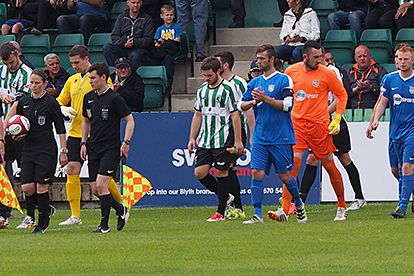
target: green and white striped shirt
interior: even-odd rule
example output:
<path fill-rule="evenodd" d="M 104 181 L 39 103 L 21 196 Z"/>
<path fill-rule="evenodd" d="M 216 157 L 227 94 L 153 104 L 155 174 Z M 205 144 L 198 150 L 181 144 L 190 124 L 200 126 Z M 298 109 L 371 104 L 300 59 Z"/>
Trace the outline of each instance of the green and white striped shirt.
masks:
<path fill-rule="evenodd" d="M 22 64 L 20 68 L 16 71 L 12 73 L 7 69 L 6 65 L 0 65 L 0 93 L 4 94 L 8 94 L 14 98 L 30 93 L 29 79 L 31 72 L 32 74 L 32 69 L 25 64 Z M 9 108 L 9 104 L 3 104 L 3 108 L 5 116 L 7 113 Z"/>
<path fill-rule="evenodd" d="M 214 88 L 210 88 L 206 82 L 204 83 L 198 88 L 194 108 L 202 113 L 202 119 L 200 132 L 198 138 L 198 147 L 209 149 L 216 149 L 228 146 L 233 146 L 234 136 L 231 114 L 233 112 L 237 112 L 237 101 L 241 98 L 237 96 L 236 90 L 232 84 L 225 80 L 223 80 L 221 84 Z"/>
<path fill-rule="evenodd" d="M 247 88 L 247 83 L 243 78 L 236 75 L 232 75 L 234 76 L 228 81 L 233 84 L 235 88 L 237 93 L 237 97 L 238 97 L 241 99 L 244 93 L 246 92 Z M 247 127 L 247 123 L 246 114 L 243 110 L 243 112 L 240 112 L 240 120 L 241 118 L 242 129 L 244 129 L 246 135 L 248 132 Z"/>

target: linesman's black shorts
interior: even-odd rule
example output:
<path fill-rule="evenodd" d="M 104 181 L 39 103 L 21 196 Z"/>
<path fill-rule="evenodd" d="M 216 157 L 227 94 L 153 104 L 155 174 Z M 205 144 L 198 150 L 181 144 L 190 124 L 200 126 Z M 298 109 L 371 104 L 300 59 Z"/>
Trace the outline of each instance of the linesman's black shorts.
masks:
<path fill-rule="evenodd" d="M 80 155 L 80 148 L 81 138 L 69 137 L 67 139 L 68 156 L 68 160 L 69 162 L 73 161 L 80 162 L 82 166 L 84 162 L 81 158 Z"/>
<path fill-rule="evenodd" d="M 215 168 L 221 171 L 227 171 L 230 167 L 230 166 L 234 161 L 234 157 L 230 153 L 226 151 L 226 148 L 212 149 L 197 148 L 195 160 L 195 167 L 196 167 L 208 164 L 208 165 L 213 166 L 213 163 Z"/>
<path fill-rule="evenodd" d="M 100 175 L 113 176 L 117 169 L 120 161 L 120 146 L 117 146 L 109 148 L 102 148 L 102 146 L 97 145 L 93 145 L 87 144 L 88 164 L 89 178 L 91 182 L 96 181 L 97 175 L 100 174 Z"/>
<path fill-rule="evenodd" d="M 346 121 L 343 118 L 340 123 L 340 131 L 338 135 L 333 135 L 333 142 L 337 150 L 337 151 L 333 153 L 337 156 L 340 156 L 345 153 L 348 153 L 351 149 L 350 135 Z"/>
<path fill-rule="evenodd" d="M 33 182 L 43 184 L 53 184 L 53 178 L 56 170 L 57 162 L 57 147 L 54 148 L 50 147 L 47 153 L 43 152 L 33 152 L 27 153 L 23 151 L 22 156 L 20 179 L 21 184 L 31 183 Z"/>

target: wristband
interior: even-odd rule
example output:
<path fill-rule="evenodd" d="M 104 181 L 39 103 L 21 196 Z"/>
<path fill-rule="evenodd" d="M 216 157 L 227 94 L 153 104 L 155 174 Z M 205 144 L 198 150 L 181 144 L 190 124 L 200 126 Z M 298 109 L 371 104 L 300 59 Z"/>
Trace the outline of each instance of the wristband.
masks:
<path fill-rule="evenodd" d="M 4 145 L 5 144 L 5 140 L 4 139 L 0 139 L 0 143 L 1 141 Z"/>
<path fill-rule="evenodd" d="M 68 153 L 68 149 L 66 148 L 61 148 L 60 151 L 62 153 Z"/>
<path fill-rule="evenodd" d="M 126 145 L 130 145 L 130 140 L 126 139 L 122 142 L 125 143 Z"/>
<path fill-rule="evenodd" d="M 87 143 L 85 142 L 81 142 L 80 145 L 81 146 L 85 145 L 86 147 Z"/>

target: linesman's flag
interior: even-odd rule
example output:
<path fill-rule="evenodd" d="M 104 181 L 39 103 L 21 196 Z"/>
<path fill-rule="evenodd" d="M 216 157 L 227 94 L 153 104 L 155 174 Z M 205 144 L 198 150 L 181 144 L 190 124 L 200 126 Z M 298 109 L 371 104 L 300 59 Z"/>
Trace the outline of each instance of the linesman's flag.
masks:
<path fill-rule="evenodd" d="M 152 189 L 151 183 L 143 176 L 131 168 L 123 164 L 123 205 L 128 208 L 131 208 L 135 204 L 143 197 L 144 197 L 147 192 Z"/>
<path fill-rule="evenodd" d="M 23 215 L 23 212 L 20 205 L 15 193 L 12 187 L 8 177 L 3 166 L 4 165 L 0 165 L 0 201 L 3 205 L 19 210 Z"/>

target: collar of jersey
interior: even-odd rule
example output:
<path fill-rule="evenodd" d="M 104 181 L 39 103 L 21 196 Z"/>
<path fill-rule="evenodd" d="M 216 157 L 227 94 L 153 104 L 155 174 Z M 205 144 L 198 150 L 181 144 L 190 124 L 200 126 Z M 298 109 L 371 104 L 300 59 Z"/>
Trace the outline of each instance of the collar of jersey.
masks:
<path fill-rule="evenodd" d="M 47 94 L 47 91 L 44 91 L 42 95 L 38 98 L 33 98 L 33 93 L 30 94 L 30 96 L 31 96 L 33 100 L 39 100 L 40 99 Z"/>
<path fill-rule="evenodd" d="M 278 73 L 280 72 L 276 71 L 275 72 L 266 77 L 264 74 L 262 75 L 265 80 L 267 80 L 271 78 L 277 74 Z"/>
<path fill-rule="evenodd" d="M 94 91 L 98 96 L 101 96 L 105 94 L 110 88 L 110 86 L 107 86 L 106 90 L 100 95 L 99 95 L 97 91 L 95 89 Z"/>
<path fill-rule="evenodd" d="M 402 71 L 399 71 L 399 75 L 401 78 L 402 79 L 405 81 L 407 81 L 407 80 L 412 78 L 413 76 L 414 78 L 414 71 L 413 74 L 412 74 L 408 77 L 406 78 L 402 77 L 401 72 Z"/>

